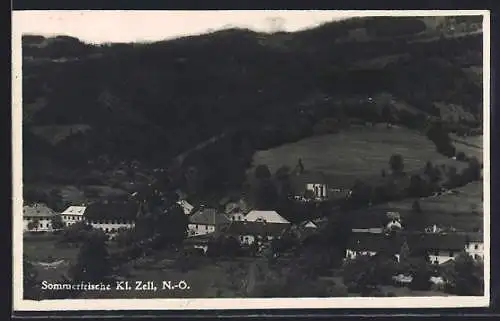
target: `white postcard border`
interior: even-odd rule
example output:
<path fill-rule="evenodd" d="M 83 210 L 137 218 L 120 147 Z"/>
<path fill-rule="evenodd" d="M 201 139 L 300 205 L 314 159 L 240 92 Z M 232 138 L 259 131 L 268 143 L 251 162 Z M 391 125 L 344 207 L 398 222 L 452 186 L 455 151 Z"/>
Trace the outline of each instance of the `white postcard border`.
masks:
<path fill-rule="evenodd" d="M 45 300 L 41 301 L 24 300 L 22 293 L 22 269 L 23 243 L 22 216 L 16 213 L 22 213 L 22 68 L 20 18 L 14 10 L 12 14 L 12 98 L 13 182 L 13 311 L 81 311 L 104 310 L 209 310 L 276 309 L 300 309 L 353 308 L 357 309 L 376 308 L 446 308 L 469 307 L 488 307 L 490 299 L 490 133 L 490 13 L 486 10 L 400 10 L 350 11 L 338 11 L 339 16 L 350 17 L 373 16 L 450 16 L 483 15 L 483 146 L 484 216 L 484 269 L 485 291 L 484 296 L 470 297 L 431 297 L 353 298 L 287 298 L 255 299 L 251 298 L 237 299 L 126 299 Z M 108 15 L 119 14 L 124 11 L 107 11 Z M 134 13 L 147 15 L 147 11 L 138 11 Z M 84 14 L 89 11 L 80 11 Z"/>

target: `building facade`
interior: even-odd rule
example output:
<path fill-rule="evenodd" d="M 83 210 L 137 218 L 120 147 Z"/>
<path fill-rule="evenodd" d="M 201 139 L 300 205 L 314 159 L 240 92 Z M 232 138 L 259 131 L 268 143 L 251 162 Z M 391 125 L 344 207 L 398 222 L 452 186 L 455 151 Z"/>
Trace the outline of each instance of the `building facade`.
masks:
<path fill-rule="evenodd" d="M 209 208 L 201 208 L 189 217 L 188 232 L 188 236 L 191 237 L 213 233 L 219 230 L 221 227 L 226 226 L 231 222 L 229 218 L 224 214 L 220 213 L 215 209 Z"/>
<path fill-rule="evenodd" d="M 23 208 L 23 232 L 32 231 L 52 231 L 52 220 L 56 214 L 53 210 L 44 204 L 37 203 L 30 205 L 25 205 Z"/>
<path fill-rule="evenodd" d="M 65 226 L 69 226 L 75 223 L 79 222 L 84 221 L 85 217 L 84 216 L 86 210 L 86 206 L 69 206 L 68 208 L 61 213 L 60 214 L 62 221 L 63 222 Z"/>

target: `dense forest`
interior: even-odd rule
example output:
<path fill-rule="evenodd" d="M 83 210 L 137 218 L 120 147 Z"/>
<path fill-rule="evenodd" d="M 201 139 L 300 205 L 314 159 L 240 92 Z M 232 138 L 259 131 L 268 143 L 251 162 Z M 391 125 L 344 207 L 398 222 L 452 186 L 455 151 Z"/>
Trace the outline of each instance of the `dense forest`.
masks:
<path fill-rule="evenodd" d="M 259 33 L 243 29 L 228 29 L 201 35 L 144 44 L 87 44 L 73 37 L 63 36 L 49 38 L 33 35 L 23 35 L 23 94 L 24 164 L 41 165 L 44 159 L 59 166 L 80 167 L 103 155 L 115 161 L 136 160 L 156 166 L 165 166 L 175 156 L 212 137 L 223 134 L 229 134 L 210 150 L 195 153 L 186 163 L 199 164 L 202 158 L 214 176 L 215 168 L 227 171 L 227 163 L 239 167 L 248 165 L 253 151 L 278 145 L 313 135 L 324 127 L 341 127 L 355 119 L 370 122 L 399 122 L 408 127 L 423 128 L 430 117 L 440 118 L 441 112 L 435 104 L 459 106 L 463 114 L 449 128 L 461 126 L 467 129 L 478 127 L 482 118 L 482 86 L 479 78 L 471 76 L 467 69 L 482 66 L 482 35 L 476 33 L 458 37 L 437 35 L 419 18 L 383 18 L 359 18 L 325 24 L 316 28 L 292 33 Z M 47 137 L 61 135 L 61 127 L 66 129 L 65 137 L 52 144 L 47 143 Z M 392 99 L 373 102 L 366 99 L 382 93 L 389 95 Z M 396 109 L 394 100 L 411 106 L 412 111 Z M 87 125 L 91 130 L 79 131 L 76 126 Z M 477 17 L 471 17 L 466 23 L 477 23 Z M 358 33 L 360 29 L 365 31 L 360 41 Z M 42 130 L 46 136 L 35 135 Z"/>

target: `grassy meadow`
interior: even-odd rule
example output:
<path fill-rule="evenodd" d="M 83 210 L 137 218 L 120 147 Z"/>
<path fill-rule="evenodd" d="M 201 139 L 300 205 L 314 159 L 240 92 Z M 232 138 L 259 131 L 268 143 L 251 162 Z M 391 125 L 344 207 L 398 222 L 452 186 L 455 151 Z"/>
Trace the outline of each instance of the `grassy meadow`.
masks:
<path fill-rule="evenodd" d="M 482 200 L 483 182 L 474 182 L 460 188 L 454 189 L 455 192 L 419 199 L 422 211 L 427 215 L 429 225 L 435 224 L 442 227 L 452 227 L 460 231 L 472 232 L 477 228 L 483 229 L 483 204 Z M 391 202 L 358 211 L 352 214 L 359 216 L 357 228 L 367 228 L 384 221 L 385 213 L 390 212 L 399 212 L 404 223 L 405 218 L 412 214 L 412 205 L 415 199 L 406 199 L 401 201 Z"/>
<path fill-rule="evenodd" d="M 443 164 L 455 166 L 459 170 L 465 166 L 463 163 L 450 159 L 438 153 L 434 144 L 419 132 L 397 127 L 388 128 L 384 125 L 379 125 L 372 127 L 354 127 L 336 134 L 323 135 L 305 139 L 267 150 L 258 151 L 253 156 L 253 166 L 264 164 L 268 166 L 272 172 L 285 165 L 294 168 L 300 158 L 307 170 L 320 171 L 330 174 L 338 178 L 339 182 L 345 182 L 350 188 L 355 179 L 368 179 L 380 176 L 382 169 L 388 170 L 390 156 L 394 154 L 401 154 L 404 159 L 405 172 L 410 172 L 422 169 L 428 160 L 436 164 Z"/>

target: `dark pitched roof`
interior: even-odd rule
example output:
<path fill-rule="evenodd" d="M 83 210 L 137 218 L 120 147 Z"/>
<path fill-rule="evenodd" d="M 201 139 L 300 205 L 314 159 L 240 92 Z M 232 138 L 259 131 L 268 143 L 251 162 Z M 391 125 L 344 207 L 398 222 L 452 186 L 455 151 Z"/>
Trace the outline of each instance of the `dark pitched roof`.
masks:
<path fill-rule="evenodd" d="M 391 252 L 395 254 L 399 252 L 403 243 L 402 239 L 398 237 L 388 237 L 384 234 L 366 233 L 352 233 L 351 237 L 348 243 L 348 249 L 356 251 L 364 251 L 383 252 L 381 251 Z"/>
<path fill-rule="evenodd" d="M 417 250 L 436 251 L 434 250 L 453 251 L 459 251 L 463 250 L 466 243 L 466 235 L 462 234 L 426 234 L 422 233 L 418 234 L 401 234 L 390 237 L 384 234 L 366 233 L 353 233 L 349 241 L 348 246 L 349 249 L 359 251 L 372 251 L 377 252 L 382 251 L 389 251 L 395 253 L 399 252 L 404 242 L 406 241 L 411 251 Z"/>
<path fill-rule="evenodd" d="M 484 242 L 484 237 L 483 233 L 469 233 L 467 234 L 466 235 L 466 240 L 470 242 Z"/>
<path fill-rule="evenodd" d="M 230 235 L 253 235 L 251 234 L 259 235 L 280 236 L 287 227 L 286 225 L 277 223 L 250 222 L 249 222 L 242 221 L 232 222 L 223 232 Z"/>
<path fill-rule="evenodd" d="M 199 224 L 216 225 L 228 223 L 231 221 L 223 214 L 219 213 L 216 209 L 210 208 L 204 208 L 197 211 L 189 217 L 190 223 L 195 224 Z"/>
<path fill-rule="evenodd" d="M 429 251 L 436 250 L 448 250 L 459 251 L 463 250 L 466 243 L 466 235 L 453 233 L 454 234 L 433 234 L 430 233 L 426 234 L 415 234 L 407 235 L 406 238 L 410 249 L 424 249 Z"/>
<path fill-rule="evenodd" d="M 133 202 L 112 202 L 104 203 L 98 202 L 100 203 L 93 203 L 87 206 L 85 213 L 85 218 L 89 220 L 103 220 L 108 219 L 135 220 L 139 211 L 139 207 L 137 203 Z"/>
<path fill-rule="evenodd" d="M 214 232 L 212 233 L 211 233 L 190 237 L 184 240 L 184 243 L 187 244 L 206 244 L 210 242 L 211 240 L 216 238 L 219 234 L 220 233 Z"/>

